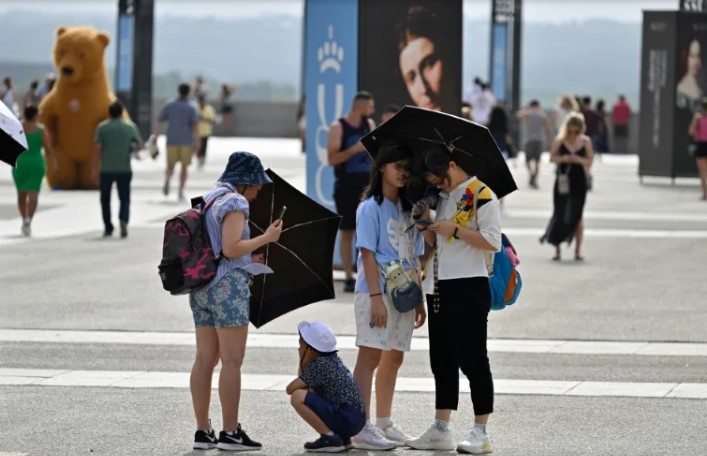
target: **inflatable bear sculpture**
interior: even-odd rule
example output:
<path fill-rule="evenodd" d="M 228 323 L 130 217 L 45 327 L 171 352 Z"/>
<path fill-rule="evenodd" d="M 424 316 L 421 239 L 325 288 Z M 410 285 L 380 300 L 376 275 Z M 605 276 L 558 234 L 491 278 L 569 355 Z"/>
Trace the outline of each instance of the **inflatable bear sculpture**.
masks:
<path fill-rule="evenodd" d="M 58 79 L 53 89 L 40 103 L 40 120 L 47 128 L 51 136 L 57 160 L 57 168 L 55 172 L 48 172 L 47 178 L 52 187 L 58 189 L 97 189 L 99 183 L 93 178 L 99 165 L 98 158 L 93 156 L 93 145 L 95 132 L 99 123 L 108 118 L 108 106 L 116 99 L 109 86 L 104 61 L 104 51 L 109 42 L 109 35 L 89 27 L 61 27 L 57 30 L 53 56 Z"/>

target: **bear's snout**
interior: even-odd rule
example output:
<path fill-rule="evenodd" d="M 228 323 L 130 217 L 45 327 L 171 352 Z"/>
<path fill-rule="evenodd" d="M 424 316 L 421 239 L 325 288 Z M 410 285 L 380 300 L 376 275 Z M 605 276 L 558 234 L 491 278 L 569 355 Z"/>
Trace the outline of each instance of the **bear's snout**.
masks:
<path fill-rule="evenodd" d="M 69 76 L 73 74 L 74 72 L 74 68 L 70 66 L 63 66 L 61 70 L 62 74 Z"/>

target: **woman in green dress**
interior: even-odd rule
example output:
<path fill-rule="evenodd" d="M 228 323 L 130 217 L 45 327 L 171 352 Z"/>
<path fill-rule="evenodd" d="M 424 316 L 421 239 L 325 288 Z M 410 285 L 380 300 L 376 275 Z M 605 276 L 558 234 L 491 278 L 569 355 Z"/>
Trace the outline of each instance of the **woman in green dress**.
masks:
<path fill-rule="evenodd" d="M 56 161 L 54 157 L 48 132 L 38 121 L 38 109 L 34 106 L 27 106 L 24 112 L 23 128 L 27 139 L 28 149 L 19 156 L 12 172 L 18 194 L 18 209 L 23 220 L 22 233 L 26 236 L 31 235 L 31 222 L 38 204 L 38 196 L 46 170 L 45 159 L 42 154 L 42 149 L 44 148 L 49 165 L 55 169 Z"/>

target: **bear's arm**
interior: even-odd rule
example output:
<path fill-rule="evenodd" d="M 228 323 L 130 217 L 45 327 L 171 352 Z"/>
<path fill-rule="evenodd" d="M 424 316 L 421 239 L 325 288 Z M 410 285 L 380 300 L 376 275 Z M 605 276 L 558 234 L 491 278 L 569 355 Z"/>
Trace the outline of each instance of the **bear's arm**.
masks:
<path fill-rule="evenodd" d="M 54 145 L 57 137 L 57 121 L 58 119 L 56 111 L 56 103 L 53 94 L 49 94 L 41 101 L 39 108 L 39 122 L 47 128 L 52 145 Z"/>

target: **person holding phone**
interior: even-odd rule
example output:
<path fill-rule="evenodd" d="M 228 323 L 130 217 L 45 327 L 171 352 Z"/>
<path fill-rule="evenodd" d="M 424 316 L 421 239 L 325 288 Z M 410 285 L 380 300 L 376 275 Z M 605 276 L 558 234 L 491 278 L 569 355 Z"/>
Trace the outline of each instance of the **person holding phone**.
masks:
<path fill-rule="evenodd" d="M 252 254 L 269 243 L 278 241 L 282 230 L 282 220 L 276 220 L 260 235 L 252 238 L 247 220 L 249 216 L 249 203 L 255 199 L 263 186 L 273 184 L 257 156 L 247 152 L 234 152 L 229 158 L 227 166 L 215 187 L 204 196 L 206 202 L 215 201 L 205 213 L 205 224 L 214 252 L 221 252 L 223 258 L 219 265 L 216 277 L 205 287 L 191 293 L 189 299 L 196 328 L 196 358 L 191 372 L 190 385 L 197 426 L 193 449 L 217 448 L 229 451 L 259 450 L 263 445 L 251 439 L 243 430 L 238 420 L 241 386 L 241 367 L 244 357 L 249 324 L 250 276 L 246 270 L 253 261 Z M 209 419 L 209 407 L 214 369 L 220 359 L 222 365 L 219 380 L 219 395 L 223 419 L 222 430 L 217 439 Z"/>

